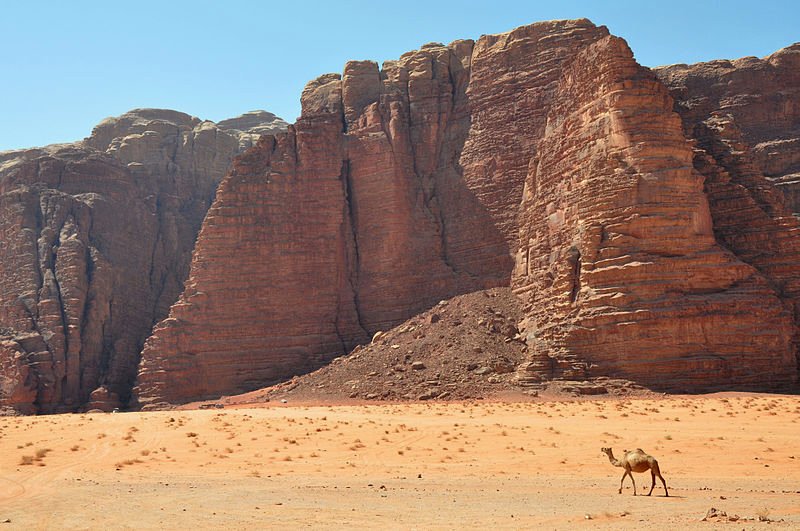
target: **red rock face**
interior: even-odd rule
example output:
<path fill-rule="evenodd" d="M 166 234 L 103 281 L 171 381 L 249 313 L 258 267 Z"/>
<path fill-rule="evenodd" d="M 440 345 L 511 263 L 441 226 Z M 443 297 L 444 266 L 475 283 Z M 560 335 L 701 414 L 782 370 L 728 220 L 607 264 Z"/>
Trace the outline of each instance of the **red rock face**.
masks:
<path fill-rule="evenodd" d="M 529 158 L 524 149 L 543 128 L 559 65 L 590 43 L 607 35 L 607 31 L 582 20 L 535 24 L 501 36 L 487 36 L 477 42 L 457 41 L 448 46 L 429 44 L 379 68 L 372 62 L 348 62 L 342 76 L 328 74 L 309 83 L 302 96 L 302 117 L 287 135 L 264 142 L 241 159 L 223 184 L 201 232 L 187 290 L 144 347 L 138 391 L 140 403 L 173 402 L 248 390 L 317 367 L 335 356 L 341 355 L 376 331 L 386 329 L 447 297 L 509 282 L 517 240 L 516 213 Z"/>
<path fill-rule="evenodd" d="M 529 306 L 528 344 L 534 356 L 523 377 L 565 377 L 575 379 L 612 374 L 664 389 L 690 389 L 788 383 L 796 380 L 796 367 L 791 347 L 792 320 L 777 293 L 762 274 L 716 243 L 702 178 L 692 167 L 692 149 L 681 133 L 680 117 L 671 112 L 672 102 L 665 89 L 650 71 L 637 65 L 623 40 L 610 37 L 587 48 L 563 72 L 544 136 L 539 142 L 526 184 L 522 208 L 521 243 L 514 284 Z"/>
<path fill-rule="evenodd" d="M 38 378 L 33 371 L 28 359 L 28 349 L 35 348 L 30 342 L 40 342 L 42 337 L 37 334 L 30 334 L 23 336 L 11 337 L 7 335 L 10 330 L 3 330 L 4 336 L 0 342 L 0 392 L 4 400 L 0 405 L 14 409 L 19 413 L 28 414 L 33 414 L 37 412 L 34 403 L 37 397 Z M 41 349 L 45 349 L 46 345 L 37 345 Z"/>
<path fill-rule="evenodd" d="M 674 65 L 655 69 L 657 75 L 669 88 L 676 103 L 675 110 L 682 116 L 687 137 L 703 136 L 702 132 L 694 132 L 697 126 L 712 117 L 723 118 L 736 125 L 738 139 L 747 146 L 751 160 L 757 170 L 784 192 L 792 212 L 800 212 L 799 190 L 800 176 L 800 42 L 762 59 L 749 57 L 731 61 L 720 60 L 690 65 Z"/>
<path fill-rule="evenodd" d="M 326 158 L 316 155 L 339 143 L 340 124 L 320 118 L 315 124 L 315 134 L 301 141 L 295 129 L 277 139 L 268 136 L 238 161 L 235 169 L 223 182 L 201 232 L 192 264 L 192 275 L 181 298 L 173 307 L 168 318 L 160 323 L 145 345 L 143 367 L 139 377 L 139 397 L 145 394 L 200 396 L 225 392 L 279 377 L 288 365 L 306 369 L 367 336 L 353 318 L 357 313 L 346 261 L 356 259 L 352 245 L 348 246 L 348 220 L 345 209 L 341 159 L 325 167 Z M 308 337 L 313 337 L 315 350 L 310 350 Z"/>
<path fill-rule="evenodd" d="M 518 217 L 523 189 L 533 149 L 544 131 L 548 113 L 563 66 L 588 45 L 609 34 L 604 26 L 598 27 L 585 20 L 537 24 L 519 28 L 505 34 L 482 37 L 475 45 L 468 91 L 471 127 L 460 160 L 468 190 L 480 197 L 481 207 L 489 211 L 504 240 L 511 255 L 515 255 L 519 240 Z M 476 227 L 466 224 L 460 232 L 468 236 Z M 469 255 L 471 251 L 468 244 L 464 254 Z"/>
<path fill-rule="evenodd" d="M 246 391 L 316 368 L 370 337 L 452 295 L 511 283 L 523 300 L 526 318 L 522 324 L 532 355 L 519 374 L 520 381 L 557 377 L 622 376 L 667 390 L 782 385 L 797 380 L 794 311 L 781 286 L 794 285 L 791 251 L 773 267 L 745 252 L 780 233 L 773 247 L 795 248 L 790 219 L 774 210 L 761 224 L 772 228 L 736 247 L 737 215 L 724 216 L 725 195 L 711 192 L 711 174 L 724 185 L 726 170 L 713 150 L 693 151 L 667 90 L 651 71 L 638 66 L 626 44 L 585 20 L 541 23 L 479 40 L 427 45 L 379 68 L 372 62 L 348 62 L 342 75 L 328 74 L 309 83 L 302 95 L 302 116 L 287 134 L 265 139 L 239 159 L 225 179 L 200 233 L 186 290 L 148 340 L 143 351 L 136 392 L 140 405 L 185 401 Z M 746 194 L 756 205 L 772 192 L 768 182 L 757 194 Z"/>
<path fill-rule="evenodd" d="M 135 367 L 137 342 L 147 335 L 149 324 L 141 316 L 152 315 L 158 291 L 150 289 L 150 268 L 158 228 L 154 209 L 148 205 L 130 173 L 111 158 L 85 149 L 68 147 L 60 150 L 27 152 L 18 157 L 5 175 L 0 203 L 0 229 L 5 244 L 0 251 L 0 290 L 2 297 L 0 319 L 9 334 L 25 337 L 26 341 L 16 340 L 23 349 L 30 373 L 26 378 L 26 386 L 35 390 L 32 403 L 20 404 L 12 393 L 8 404 L 44 412 L 68 410 L 82 405 L 101 378 L 116 386 L 131 378 L 131 369 Z"/>
<path fill-rule="evenodd" d="M 2 329 L 0 404 L 28 412 L 70 411 L 82 407 L 116 408 L 129 398 L 143 342 L 183 289 L 194 241 L 217 184 L 239 148 L 243 133 L 228 134 L 213 125 L 174 111 L 140 110 L 101 123 L 85 142 L 0 154 L 0 325 Z"/>
<path fill-rule="evenodd" d="M 705 190 L 709 199 L 716 238 L 726 247 L 761 273 L 794 316 L 795 326 L 793 352 L 798 356 L 800 312 L 800 276 L 797 265 L 800 261 L 800 225 L 792 213 L 800 212 L 800 207 L 796 201 L 800 174 L 800 45 L 795 44 L 764 59 L 746 58 L 733 61 L 717 61 L 688 66 L 678 65 L 657 69 L 657 74 L 667 85 L 675 99 L 675 110 L 681 115 L 686 135 L 695 139 L 694 166 L 705 178 Z"/>

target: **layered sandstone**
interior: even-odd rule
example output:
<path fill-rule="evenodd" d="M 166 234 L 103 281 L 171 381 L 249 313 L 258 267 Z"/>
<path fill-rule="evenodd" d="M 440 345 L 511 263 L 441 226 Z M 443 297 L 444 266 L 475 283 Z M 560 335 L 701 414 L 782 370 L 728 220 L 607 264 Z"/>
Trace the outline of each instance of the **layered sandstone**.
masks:
<path fill-rule="evenodd" d="M 756 268 L 768 281 L 795 318 L 794 355 L 800 360 L 798 349 L 800 329 L 800 246 L 800 225 L 796 217 L 800 210 L 797 200 L 800 180 L 800 45 L 796 44 L 762 59 L 750 57 L 732 61 L 717 61 L 692 65 L 676 65 L 655 70 L 675 99 L 675 109 L 681 116 L 686 135 L 695 140 L 693 165 L 705 178 L 705 191 L 709 200 L 716 238 L 741 259 Z"/>
<path fill-rule="evenodd" d="M 138 364 L 139 352 L 154 323 L 163 318 L 183 288 L 196 235 L 220 181 L 240 147 L 244 133 L 225 131 L 214 124 L 173 111 L 140 109 L 100 123 L 84 142 L 0 154 L 0 325 L 2 329 L 0 403 L 28 412 L 70 411 L 82 406 L 113 408 L 128 400 Z"/>
<path fill-rule="evenodd" d="M 798 237 L 770 182 L 757 176 L 756 158 L 742 156 L 734 134 L 717 135 L 726 124 L 702 121 L 708 133 L 708 147 L 692 146 L 668 91 L 652 72 L 638 65 L 624 42 L 586 20 L 540 23 L 473 41 L 426 45 L 382 66 L 364 60 L 347 63 L 342 74 L 326 74 L 307 84 L 302 96 L 302 116 L 287 133 L 264 138 L 238 160 L 223 182 L 199 236 L 186 289 L 144 346 L 136 391 L 140 405 L 185 401 L 247 391 L 316 368 L 372 336 L 455 294 L 511 283 L 522 300 L 525 317 L 521 324 L 531 357 L 518 373 L 521 383 L 550 378 L 580 379 L 603 375 L 627 378 L 661 389 L 785 386 L 796 381 L 794 285 L 798 276 L 792 265 Z M 774 62 L 792 62 L 793 54 Z M 779 171 L 793 172 L 791 162 Z"/>
<path fill-rule="evenodd" d="M 723 118 L 734 123 L 741 141 L 748 147 L 749 156 L 756 169 L 784 193 L 792 212 L 800 213 L 800 42 L 762 58 L 748 57 L 735 60 L 719 60 L 691 65 L 680 64 L 655 69 L 658 76 L 669 88 L 676 102 L 675 110 L 681 114 L 687 136 L 696 137 L 695 127 L 712 117 Z"/>
<path fill-rule="evenodd" d="M 140 402 L 179 401 L 248 390 L 317 367 L 358 343 L 455 294 L 509 283 L 517 242 L 516 213 L 529 160 L 528 150 L 544 128 L 547 110 L 561 66 L 587 45 L 607 35 L 607 29 L 579 20 L 535 24 L 501 35 L 443 45 L 432 43 L 382 66 L 366 61 L 348 62 L 342 75 L 328 74 L 309 83 L 302 94 L 302 116 L 286 135 L 267 138 L 241 158 L 223 183 L 199 237 L 187 289 L 148 341 L 143 352 L 138 388 Z"/>
<path fill-rule="evenodd" d="M 523 378 L 566 377 L 576 379 L 612 374 L 662 389 L 705 389 L 730 386 L 786 385 L 797 380 L 797 368 L 792 349 L 793 319 L 770 280 L 716 241 L 702 176 L 694 170 L 692 145 L 684 138 L 679 116 L 672 112 L 672 101 L 665 88 L 650 71 L 637 65 L 624 41 L 610 36 L 584 50 L 562 73 L 557 96 L 551 106 L 545 135 L 539 142 L 530 168 L 521 210 L 520 248 L 514 284 L 529 306 L 528 343 L 533 358 Z"/>
<path fill-rule="evenodd" d="M 256 144 L 260 136 L 267 134 L 276 134 L 286 130 L 289 124 L 272 113 L 261 110 L 251 111 L 237 117 L 223 120 L 216 123 L 217 127 L 222 130 L 239 138 L 240 152 Z"/>

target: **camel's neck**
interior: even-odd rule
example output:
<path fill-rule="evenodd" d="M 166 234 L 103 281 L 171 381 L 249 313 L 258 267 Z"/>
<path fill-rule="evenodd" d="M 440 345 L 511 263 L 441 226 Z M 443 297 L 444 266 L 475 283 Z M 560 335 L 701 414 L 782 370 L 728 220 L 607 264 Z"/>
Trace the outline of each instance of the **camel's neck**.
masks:
<path fill-rule="evenodd" d="M 609 452 L 607 455 L 611 464 L 616 467 L 620 467 L 623 465 L 616 459 L 615 459 L 612 452 Z"/>

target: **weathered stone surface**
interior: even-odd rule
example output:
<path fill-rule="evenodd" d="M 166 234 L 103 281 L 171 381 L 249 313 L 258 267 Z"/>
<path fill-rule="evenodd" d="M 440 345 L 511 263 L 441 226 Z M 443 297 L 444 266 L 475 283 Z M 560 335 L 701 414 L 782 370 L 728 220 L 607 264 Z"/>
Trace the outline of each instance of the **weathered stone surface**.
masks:
<path fill-rule="evenodd" d="M 49 412 L 74 410 L 87 404 L 93 391 L 103 386 L 103 408 L 115 408 L 128 399 L 138 364 L 139 352 L 154 323 L 163 318 L 183 288 L 196 235 L 219 182 L 239 149 L 239 133 L 222 131 L 214 125 L 175 111 L 141 109 L 102 122 L 84 142 L 0 154 L 0 323 L 8 337 L 0 354 L 4 383 L 0 389 L 0 404 L 28 411 Z"/>
<path fill-rule="evenodd" d="M 800 205 L 796 202 L 800 175 L 800 45 L 796 44 L 762 59 L 748 58 L 691 65 L 677 65 L 657 69 L 657 74 L 666 83 L 675 99 L 675 110 L 681 115 L 687 136 L 695 139 L 694 166 L 705 178 L 705 191 L 708 197 L 717 240 L 763 275 L 793 314 L 795 322 L 794 353 L 798 356 L 800 313 L 800 225 L 793 213 L 800 214 Z"/>
<path fill-rule="evenodd" d="M 604 26 L 596 27 L 586 19 L 537 24 L 518 28 L 505 34 L 482 37 L 475 45 L 471 60 L 471 74 L 468 91 L 471 128 L 460 161 L 469 190 L 479 198 L 479 209 L 485 208 L 492 214 L 491 219 L 498 227 L 512 257 L 516 254 L 519 238 L 518 216 L 523 189 L 532 154 L 538 140 L 544 133 L 548 113 L 563 67 L 588 45 L 609 34 Z M 459 236 L 466 238 L 478 228 L 473 215 L 467 213 L 463 217 L 453 216 L 460 224 Z M 473 253 L 469 243 L 463 246 L 464 260 L 469 262 Z M 512 269 L 513 263 L 494 264 Z M 454 242 L 453 247 L 463 249 Z"/>
<path fill-rule="evenodd" d="M 31 353 L 27 352 L 24 344 L 27 339 L 31 338 L 35 340 L 40 339 L 38 335 L 32 334 L 25 337 L 6 335 L 10 330 L 3 330 L 4 335 L 0 339 L 0 395 L 2 399 L 1 406 L 13 406 L 18 411 L 25 414 L 32 414 L 36 412 L 34 405 L 37 395 L 38 380 L 31 366 Z"/>
<path fill-rule="evenodd" d="M 720 60 L 690 65 L 680 64 L 655 69 L 658 76 L 669 88 L 676 102 L 675 110 L 682 115 L 687 136 L 695 137 L 695 127 L 711 117 L 726 117 L 734 123 L 741 136 L 741 141 L 748 146 L 754 167 L 783 191 L 793 212 L 800 213 L 800 42 L 762 58 L 748 57 L 735 60 Z"/>
<path fill-rule="evenodd" d="M 575 379 L 611 374 L 667 389 L 686 389 L 733 385 L 788 384 L 798 376 L 790 342 L 793 334 L 791 316 L 770 284 L 759 272 L 716 243 L 702 177 L 692 168 L 693 151 L 683 135 L 679 118 L 666 91 L 651 72 L 637 65 L 624 41 L 610 37 L 587 48 L 564 71 L 559 82 L 559 94 L 551 108 L 546 133 L 538 144 L 526 185 L 522 209 L 521 245 L 514 284 L 527 301 L 532 323 L 526 333 L 536 366 L 532 369 L 549 371 L 551 376 Z"/>
<path fill-rule="evenodd" d="M 638 65 L 624 42 L 586 20 L 540 23 L 477 40 L 427 45 L 379 67 L 370 61 L 348 62 L 342 74 L 328 74 L 311 81 L 302 93 L 302 115 L 287 133 L 265 138 L 240 158 L 223 183 L 200 233 L 186 290 L 144 345 L 136 392 L 141 405 L 184 401 L 246 391 L 314 369 L 420 311 L 456 294 L 511 283 L 523 301 L 526 316 L 517 328 L 509 326 L 505 340 L 527 339 L 529 359 L 515 377 L 522 383 L 555 377 L 580 381 L 602 375 L 632 379 L 662 389 L 704 389 L 726 386 L 782 386 L 796 381 L 794 302 L 796 231 L 768 181 L 753 177 L 753 158 L 741 157 L 735 135 L 715 134 L 726 126 L 701 119 L 710 146 L 693 149 L 667 90 L 652 72 Z M 729 196 L 745 220 L 724 214 Z M 761 257 L 754 250 L 768 239 L 770 252 Z M 791 149 L 780 170 L 792 173 Z M 793 64 L 793 56 L 781 56 L 775 63 Z"/>
<path fill-rule="evenodd" d="M 240 152 L 256 144 L 260 136 L 267 134 L 276 134 L 287 130 L 289 124 L 272 113 L 261 110 L 247 112 L 240 116 L 220 121 L 216 123 L 217 127 L 222 130 L 239 138 L 239 145 Z"/>
<path fill-rule="evenodd" d="M 222 185 L 200 235 L 187 288 L 167 320 L 159 324 L 143 351 L 138 388 L 140 402 L 180 401 L 248 390 L 316 367 L 384 330 L 455 294 L 509 283 L 517 237 L 515 219 L 529 160 L 525 150 L 542 131 L 560 65 L 608 32 L 586 20 L 539 23 L 499 36 L 484 36 L 477 42 L 459 40 L 447 46 L 430 44 L 382 66 L 366 61 L 348 62 L 342 75 L 328 74 L 310 82 L 302 93 L 302 116 L 287 134 L 260 143 L 240 159 Z"/>

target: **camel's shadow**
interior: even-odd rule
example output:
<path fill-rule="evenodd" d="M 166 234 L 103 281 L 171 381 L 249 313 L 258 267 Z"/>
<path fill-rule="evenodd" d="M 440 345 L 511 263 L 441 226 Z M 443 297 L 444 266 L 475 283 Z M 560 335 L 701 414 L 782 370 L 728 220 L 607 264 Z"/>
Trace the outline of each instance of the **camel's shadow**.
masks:
<path fill-rule="evenodd" d="M 688 498 L 686 496 L 676 495 L 670 494 L 669 496 L 661 495 L 654 495 L 650 496 L 644 495 L 639 495 L 633 496 L 631 497 L 640 498 L 655 498 L 676 499 L 684 499 Z"/>

